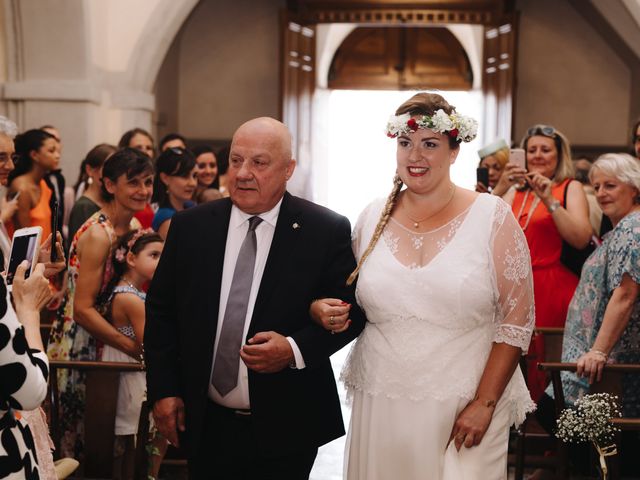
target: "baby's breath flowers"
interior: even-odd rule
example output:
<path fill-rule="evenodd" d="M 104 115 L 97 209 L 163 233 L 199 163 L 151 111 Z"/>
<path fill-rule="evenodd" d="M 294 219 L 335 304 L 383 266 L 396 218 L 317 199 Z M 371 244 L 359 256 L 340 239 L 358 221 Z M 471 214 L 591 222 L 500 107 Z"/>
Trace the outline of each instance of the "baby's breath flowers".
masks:
<path fill-rule="evenodd" d="M 557 420 L 557 429 L 555 433 L 556 437 L 566 443 L 576 443 L 591 442 L 600 455 L 600 463 L 604 478 L 608 477 L 605 457 L 618 453 L 614 442 L 615 434 L 620 430 L 611 423 L 611 418 L 622 417 L 617 397 L 606 393 L 587 394 L 575 402 L 575 407 L 564 409 Z"/>

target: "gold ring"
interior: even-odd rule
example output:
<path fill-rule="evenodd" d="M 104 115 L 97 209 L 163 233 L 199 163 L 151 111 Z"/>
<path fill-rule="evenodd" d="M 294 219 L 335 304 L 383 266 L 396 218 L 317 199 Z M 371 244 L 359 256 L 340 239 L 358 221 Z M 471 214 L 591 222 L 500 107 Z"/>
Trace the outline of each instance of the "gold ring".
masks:
<path fill-rule="evenodd" d="M 334 316 L 332 316 L 334 315 L 330 316 L 329 323 L 331 326 L 335 325 Z"/>
<path fill-rule="evenodd" d="M 465 439 L 466 438 L 466 434 L 461 434 L 456 436 L 456 440 L 457 440 L 462 443 Z"/>

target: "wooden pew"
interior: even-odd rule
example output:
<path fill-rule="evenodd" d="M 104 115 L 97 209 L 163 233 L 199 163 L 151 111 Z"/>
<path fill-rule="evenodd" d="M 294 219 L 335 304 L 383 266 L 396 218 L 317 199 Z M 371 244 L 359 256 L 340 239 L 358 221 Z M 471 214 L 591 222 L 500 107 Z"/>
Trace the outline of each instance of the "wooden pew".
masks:
<path fill-rule="evenodd" d="M 69 369 L 85 371 L 87 375 L 86 383 L 85 443 L 84 458 L 81 468 L 86 478 L 111 478 L 112 474 L 115 419 L 119 386 L 119 376 L 121 372 L 132 372 L 141 371 L 141 365 L 132 363 L 88 361 L 66 361 L 54 360 L 49 362 L 50 370 L 49 400 L 50 404 L 50 424 L 51 435 L 58 453 L 60 444 L 59 395 L 57 380 L 57 373 L 59 369 Z"/>

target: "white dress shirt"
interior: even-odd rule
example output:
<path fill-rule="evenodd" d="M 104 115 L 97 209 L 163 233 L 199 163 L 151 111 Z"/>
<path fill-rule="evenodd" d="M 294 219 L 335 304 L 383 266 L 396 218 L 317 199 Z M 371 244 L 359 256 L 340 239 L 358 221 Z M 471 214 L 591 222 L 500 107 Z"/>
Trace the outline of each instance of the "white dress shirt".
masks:
<path fill-rule="evenodd" d="M 254 216 L 241 211 L 233 204 L 231 211 L 226 244 L 222 276 L 218 320 L 213 355 L 215 360 L 230 289 L 236 264 L 240 249 L 248 230 L 249 224 L 248 219 Z M 247 336 L 257 296 L 273 237 L 282 200 L 272 210 L 258 215 L 263 220 L 255 229 L 257 245 L 254 273 L 245 321 L 243 335 L 243 339 Z M 225 396 L 221 396 L 210 382 L 207 396 L 216 403 L 230 408 L 241 409 L 249 409 L 250 405 L 247 367 L 240 358 L 237 386 Z M 292 338 L 286 337 L 292 347 L 296 362 L 296 368 L 300 369 L 305 366 L 301 353 L 295 342 Z M 213 373 L 213 361 L 211 371 Z"/>

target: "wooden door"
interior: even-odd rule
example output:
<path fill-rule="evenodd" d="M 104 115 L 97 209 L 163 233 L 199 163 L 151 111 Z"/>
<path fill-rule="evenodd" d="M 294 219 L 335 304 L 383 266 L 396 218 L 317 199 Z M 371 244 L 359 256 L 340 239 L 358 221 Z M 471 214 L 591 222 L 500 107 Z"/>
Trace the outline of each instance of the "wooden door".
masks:
<path fill-rule="evenodd" d="M 511 141 L 514 113 L 513 100 L 515 95 L 516 81 L 515 69 L 516 65 L 516 57 L 517 21 L 516 14 L 506 16 L 504 21 L 494 26 L 487 26 L 484 31 L 483 90 L 485 102 L 484 135 L 485 143 L 490 142 L 497 138 L 502 138 L 509 142 Z"/>
<path fill-rule="evenodd" d="M 290 129 L 293 139 L 293 155 L 300 165 L 306 166 L 310 163 L 311 149 L 312 105 L 315 86 L 315 26 L 305 26 L 294 20 L 291 14 L 287 12 L 282 14 L 281 21 L 282 39 L 281 62 L 281 118 L 284 124 Z"/>

